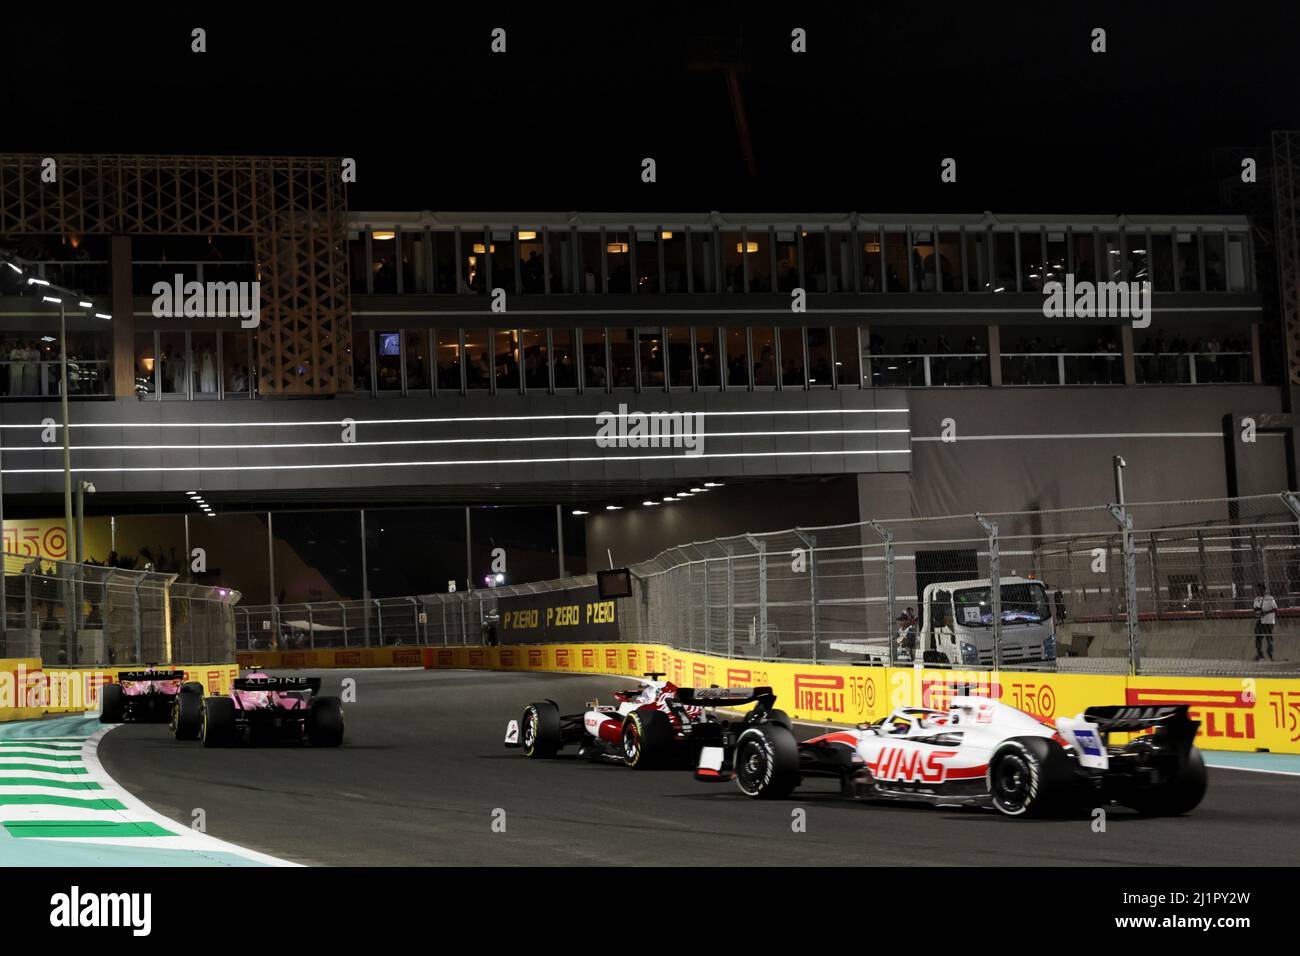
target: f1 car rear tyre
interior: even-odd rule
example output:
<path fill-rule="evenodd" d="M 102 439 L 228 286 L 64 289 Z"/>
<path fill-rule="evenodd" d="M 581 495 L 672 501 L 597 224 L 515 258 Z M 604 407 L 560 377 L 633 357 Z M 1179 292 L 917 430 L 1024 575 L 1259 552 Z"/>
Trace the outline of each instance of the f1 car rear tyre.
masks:
<path fill-rule="evenodd" d="M 529 704 L 524 710 L 521 722 L 521 748 L 525 756 L 531 758 L 553 758 L 559 751 L 563 744 L 559 711 L 557 705 L 548 701 Z"/>
<path fill-rule="evenodd" d="M 995 808 L 1007 816 L 1043 817 L 1062 813 L 1070 809 L 1078 788 L 1070 758 L 1056 741 L 1041 737 L 1016 737 L 1004 741 L 995 752 L 989 764 L 988 773 L 989 790 Z"/>
<path fill-rule="evenodd" d="M 1192 747 L 1187 758 L 1182 764 L 1174 778 L 1145 790 L 1135 793 L 1132 801 L 1133 807 L 1141 813 L 1154 816 L 1174 816 L 1189 812 L 1199 804 L 1204 796 L 1207 784 L 1207 774 L 1202 755 L 1198 748 Z"/>
<path fill-rule="evenodd" d="M 782 799 L 788 797 L 800 782 L 798 751 L 796 739 L 791 731 L 777 724 L 756 724 L 745 729 L 737 740 L 733 761 L 737 785 L 741 792 L 750 797 L 761 799 Z"/>
<path fill-rule="evenodd" d="M 205 687 L 201 682 L 195 681 L 188 681 L 181 684 L 180 693 L 190 693 L 197 694 L 201 700 L 205 692 Z"/>
<path fill-rule="evenodd" d="M 784 710 L 774 709 L 768 713 L 768 723 L 783 727 L 787 730 L 793 732 L 793 725 L 790 717 Z"/>
<path fill-rule="evenodd" d="M 201 685 L 194 683 L 186 683 L 173 702 L 170 720 L 170 728 L 175 739 L 187 741 L 199 739 L 202 721 L 203 701 Z"/>
<path fill-rule="evenodd" d="M 672 757 L 675 733 L 670 718 L 662 711 L 650 709 L 639 709 L 628 714 L 624 720 L 622 732 L 625 765 L 637 769 L 653 769 L 667 765 Z"/>
<path fill-rule="evenodd" d="M 203 701 L 200 731 L 200 737 L 205 747 L 216 747 L 229 746 L 236 741 L 236 720 L 234 699 L 227 697 L 209 697 Z"/>
<path fill-rule="evenodd" d="M 100 722 L 104 724 L 114 724 L 123 722 L 125 715 L 125 695 L 122 688 L 119 684 L 105 684 L 101 691 L 101 705 Z"/>
<path fill-rule="evenodd" d="M 337 696 L 317 697 L 312 701 L 306 720 L 306 736 L 313 747 L 336 747 L 341 745 L 344 731 L 344 722 L 341 701 Z"/>

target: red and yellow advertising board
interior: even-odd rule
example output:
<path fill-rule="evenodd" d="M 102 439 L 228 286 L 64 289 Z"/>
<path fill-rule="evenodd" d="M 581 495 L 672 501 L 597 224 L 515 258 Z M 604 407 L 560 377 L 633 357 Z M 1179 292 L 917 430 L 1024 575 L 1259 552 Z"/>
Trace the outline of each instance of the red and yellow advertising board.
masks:
<path fill-rule="evenodd" d="M 681 686 L 772 686 L 780 706 L 796 719 L 845 724 L 876 720 L 898 706 L 943 707 L 953 696 L 972 695 L 996 698 L 1049 722 L 1060 716 L 1074 716 L 1091 705 L 1190 704 L 1192 717 L 1201 723 L 1198 744 L 1206 750 L 1263 751 L 1300 754 L 1300 679 L 1152 677 L 1007 671 L 989 672 L 799 664 L 732 660 L 652 645 L 619 643 L 423 648 L 424 664 L 430 668 L 475 668 L 637 676 L 654 670 Z"/>
<path fill-rule="evenodd" d="M 44 668 L 40 659 L 21 658 L 17 659 L 0 659 L 0 721 L 35 718 L 50 714 L 77 713 L 98 709 L 100 687 L 116 680 L 118 671 L 140 669 L 140 665 L 125 665 L 108 668 Z M 209 695 L 229 694 L 233 680 L 238 676 L 237 664 L 176 664 L 173 669 L 185 670 L 186 680 L 203 683 Z"/>

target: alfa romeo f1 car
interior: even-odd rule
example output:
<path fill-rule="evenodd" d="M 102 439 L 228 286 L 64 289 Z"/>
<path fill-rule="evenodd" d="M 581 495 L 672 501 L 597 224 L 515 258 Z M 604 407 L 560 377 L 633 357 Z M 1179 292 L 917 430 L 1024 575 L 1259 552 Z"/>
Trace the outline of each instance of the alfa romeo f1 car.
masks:
<path fill-rule="evenodd" d="M 703 747 L 695 778 L 704 781 L 734 780 L 741 793 L 754 798 L 785 798 L 806 778 L 838 779 L 842 795 L 864 799 L 991 807 L 1009 816 L 1053 816 L 1113 803 L 1151 815 L 1178 815 L 1194 809 L 1204 796 L 1207 780 L 1204 762 L 1193 742 L 1199 723 L 1188 718 L 1188 706 L 1092 707 L 1073 718 L 1057 718 L 1054 727 L 998 701 L 977 697 L 956 697 L 946 711 L 916 707 L 900 708 L 878 722 L 798 742 L 788 728 L 768 724 L 744 728 L 731 745 Z M 1128 744 L 1112 744 L 1111 734 L 1138 734 Z"/>
<path fill-rule="evenodd" d="M 197 731 L 192 731 L 195 714 L 193 705 L 184 695 L 179 699 L 172 729 L 178 739 L 201 739 L 205 747 L 221 747 L 243 742 L 255 745 L 306 741 L 315 747 L 335 747 L 341 744 L 344 731 L 343 711 L 338 697 L 319 695 L 322 679 L 311 677 L 274 677 L 261 673 L 253 673 L 233 680 L 231 695 L 206 697 L 197 710 Z"/>
<path fill-rule="evenodd" d="M 204 687 L 197 682 L 185 682 L 185 672 L 181 670 L 165 670 L 150 666 L 141 670 L 118 672 L 114 683 L 104 685 L 101 690 L 100 722 L 107 724 L 130 722 L 160 722 L 168 720 L 176 699 L 183 693 L 197 693 L 201 699 Z"/>
<path fill-rule="evenodd" d="M 769 726 L 790 732 L 790 720 L 784 712 L 773 709 L 775 698 L 770 688 L 679 688 L 657 672 L 647 673 L 637 687 L 615 691 L 615 703 L 606 705 L 590 700 L 584 712 L 562 715 L 556 702 L 548 700 L 526 706 L 521 719 L 508 721 L 505 743 L 507 748 L 520 748 L 528 758 L 554 758 L 564 747 L 576 745 L 579 756 L 623 764 L 638 769 L 694 765 L 703 746 L 730 747 L 740 727 Z M 716 707 L 739 707 L 751 703 L 756 705 L 735 723 L 717 718 Z"/>

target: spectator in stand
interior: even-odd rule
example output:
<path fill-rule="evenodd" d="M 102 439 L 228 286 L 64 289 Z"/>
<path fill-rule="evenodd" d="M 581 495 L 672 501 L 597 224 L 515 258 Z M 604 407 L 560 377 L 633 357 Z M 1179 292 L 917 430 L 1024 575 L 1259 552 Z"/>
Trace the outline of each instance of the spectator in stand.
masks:
<path fill-rule="evenodd" d="M 1269 662 L 1274 661 L 1274 651 L 1273 630 L 1276 619 L 1277 603 L 1264 583 L 1257 583 L 1256 588 L 1256 597 L 1253 603 L 1256 623 L 1255 628 L 1256 662 L 1264 661 L 1264 647 L 1266 642 Z"/>

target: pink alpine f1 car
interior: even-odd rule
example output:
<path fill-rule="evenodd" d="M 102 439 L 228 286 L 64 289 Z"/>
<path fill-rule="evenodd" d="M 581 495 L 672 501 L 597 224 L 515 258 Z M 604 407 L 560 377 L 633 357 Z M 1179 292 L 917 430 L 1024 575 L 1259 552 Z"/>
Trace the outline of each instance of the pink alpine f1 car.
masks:
<path fill-rule="evenodd" d="M 204 688 L 197 682 L 185 682 L 185 672 L 181 670 L 160 669 L 152 665 L 140 670 L 118 672 L 114 683 L 104 685 L 101 689 L 100 723 L 109 724 L 132 722 L 161 722 L 169 719 L 176 699 L 184 692 L 202 694 Z"/>
<path fill-rule="evenodd" d="M 179 698 L 173 728 L 177 739 L 201 739 L 205 747 L 219 747 L 244 742 L 254 745 L 305 741 L 316 747 L 335 747 L 341 744 L 344 732 L 344 719 L 340 698 L 320 695 L 321 679 L 314 677 L 281 677 L 255 672 L 233 681 L 230 696 L 213 696 L 193 703 L 183 695 Z"/>

